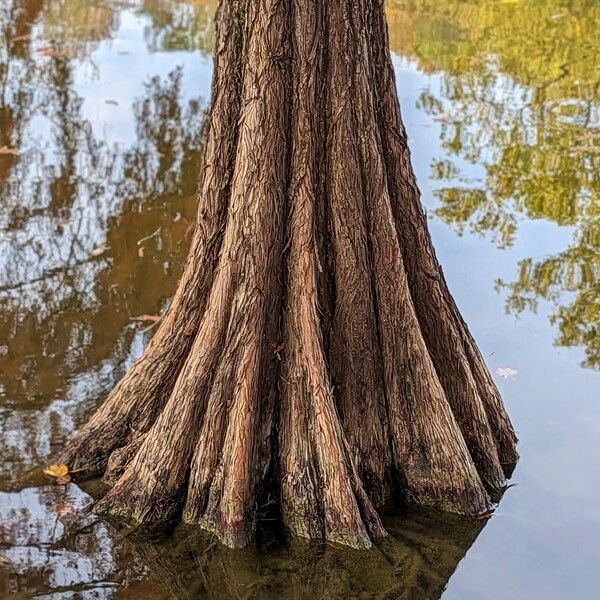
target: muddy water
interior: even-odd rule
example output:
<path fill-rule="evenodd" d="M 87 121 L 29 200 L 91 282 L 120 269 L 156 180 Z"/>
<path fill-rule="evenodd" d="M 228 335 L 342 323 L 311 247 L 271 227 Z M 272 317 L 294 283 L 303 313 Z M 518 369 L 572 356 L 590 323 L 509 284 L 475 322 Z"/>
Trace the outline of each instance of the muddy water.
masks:
<path fill-rule="evenodd" d="M 0 3 L 0 597 L 87 598 L 440 598 L 596 598 L 600 592 L 600 488 L 597 457 L 600 443 L 600 71 L 600 9 L 594 0 L 479 0 L 389 0 L 387 9 L 401 104 L 435 243 L 449 283 L 496 377 L 521 438 L 522 459 L 496 516 L 486 523 L 418 512 L 387 519 L 391 539 L 369 554 L 295 543 L 286 548 L 265 537 L 257 548 L 236 554 L 214 545 L 195 529 L 182 529 L 167 537 L 144 537 L 97 518 L 90 510 L 90 489 L 54 486 L 36 469 L 75 432 L 152 336 L 152 317 L 165 310 L 180 273 L 196 208 L 194 195 L 201 157 L 203 120 L 210 93 L 213 0 L 7 0 Z"/>

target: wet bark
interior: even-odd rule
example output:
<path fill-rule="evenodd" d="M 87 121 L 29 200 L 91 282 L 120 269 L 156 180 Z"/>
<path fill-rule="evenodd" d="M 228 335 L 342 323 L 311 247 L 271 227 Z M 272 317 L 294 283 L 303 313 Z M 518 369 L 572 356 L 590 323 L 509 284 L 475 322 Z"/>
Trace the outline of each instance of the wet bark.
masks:
<path fill-rule="evenodd" d="M 245 546 L 255 530 L 258 500 L 266 489 L 276 494 L 283 523 L 292 534 L 364 547 L 386 534 L 376 511 L 399 488 L 408 501 L 472 515 L 489 509 L 491 493 L 500 489 L 516 456 L 516 438 L 496 387 L 450 294 L 433 249 L 414 176 L 399 109 L 382 0 L 221 0 L 218 10 L 212 104 L 204 168 L 199 189 L 199 212 L 189 259 L 172 303 L 149 347 L 60 458 L 86 475 L 103 474 L 112 487 L 97 508 L 147 523 L 164 523 L 180 517 L 199 523 L 228 546 Z"/>

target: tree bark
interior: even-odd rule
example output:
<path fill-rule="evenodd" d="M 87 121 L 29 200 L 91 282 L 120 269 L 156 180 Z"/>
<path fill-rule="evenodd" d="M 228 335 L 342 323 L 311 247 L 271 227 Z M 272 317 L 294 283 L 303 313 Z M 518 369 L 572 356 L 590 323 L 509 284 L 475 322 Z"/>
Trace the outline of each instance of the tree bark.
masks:
<path fill-rule="evenodd" d="M 397 97 L 382 0 L 221 0 L 217 11 L 214 75 L 205 162 L 199 193 L 199 213 L 189 258 L 173 302 L 148 348 L 60 458 L 89 477 L 103 473 L 112 487 L 97 508 L 147 523 L 165 523 L 180 517 L 200 524 L 228 546 L 246 545 L 254 532 L 258 501 L 269 489 L 276 494 L 283 523 L 292 534 L 366 548 L 385 533 L 377 511 L 399 488 L 406 500 L 469 515 L 487 510 L 516 459 L 516 438 L 496 387 L 450 294 L 434 252 L 411 164 Z"/>

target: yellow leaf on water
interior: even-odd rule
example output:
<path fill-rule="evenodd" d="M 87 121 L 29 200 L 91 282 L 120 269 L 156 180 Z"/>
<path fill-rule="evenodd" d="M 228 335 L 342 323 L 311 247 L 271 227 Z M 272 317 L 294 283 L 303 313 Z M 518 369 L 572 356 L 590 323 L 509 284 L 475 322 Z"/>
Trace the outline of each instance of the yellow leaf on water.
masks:
<path fill-rule="evenodd" d="M 54 477 L 58 478 L 60 477 L 64 477 L 68 475 L 69 470 L 67 466 L 63 464 L 52 464 L 47 468 L 43 470 L 44 474 Z"/>

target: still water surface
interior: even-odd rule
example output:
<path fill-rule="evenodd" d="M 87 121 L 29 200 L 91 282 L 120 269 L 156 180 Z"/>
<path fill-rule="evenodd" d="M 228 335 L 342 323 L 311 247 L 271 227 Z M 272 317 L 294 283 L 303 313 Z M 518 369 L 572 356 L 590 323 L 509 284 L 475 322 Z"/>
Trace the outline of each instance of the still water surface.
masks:
<path fill-rule="evenodd" d="M 419 512 L 388 518 L 390 539 L 369 554 L 297 543 L 285 548 L 265 542 L 243 553 L 231 553 L 186 528 L 165 539 L 127 535 L 87 511 L 91 496 L 74 485 L 52 487 L 36 470 L 82 424 L 147 343 L 152 322 L 132 319 L 163 312 L 174 290 L 186 252 L 195 210 L 194 192 L 201 158 L 202 122 L 209 100 L 215 0 L 2 0 L 0 10 L 0 597 L 62 600 L 120 598 L 302 598 L 589 599 L 600 597 L 600 68 L 600 5 L 594 0 L 388 0 L 387 9 L 401 104 L 434 240 L 450 286 L 489 363 L 497 378 L 520 438 L 521 461 L 496 515 L 486 523 Z"/>

